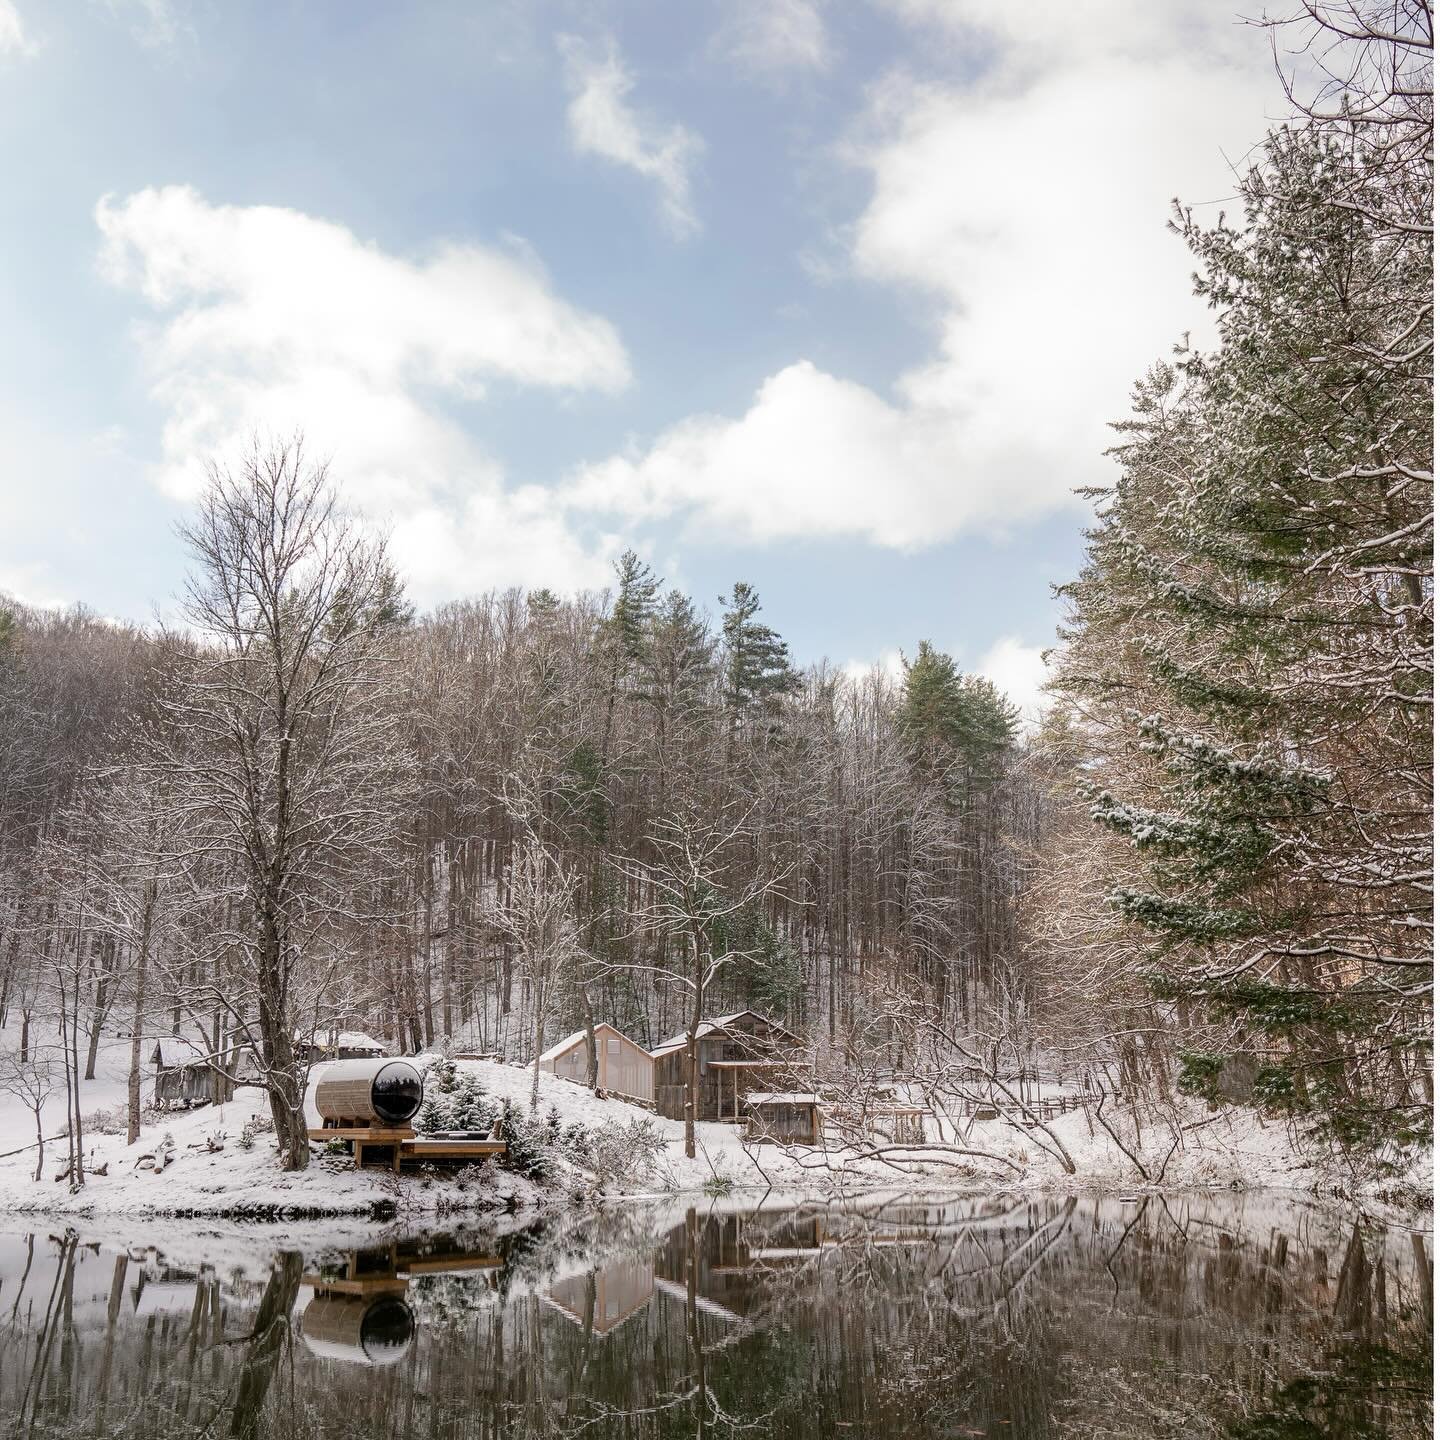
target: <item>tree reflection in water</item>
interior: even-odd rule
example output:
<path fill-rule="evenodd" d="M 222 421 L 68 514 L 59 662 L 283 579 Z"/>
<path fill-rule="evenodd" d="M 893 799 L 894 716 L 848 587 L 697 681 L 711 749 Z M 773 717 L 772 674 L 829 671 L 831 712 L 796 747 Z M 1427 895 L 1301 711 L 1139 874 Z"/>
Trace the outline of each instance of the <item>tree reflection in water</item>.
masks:
<path fill-rule="evenodd" d="M 1430 1434 L 1431 1262 L 1424 1239 L 1274 1200 L 1151 1196 L 1136 1203 L 1092 1199 L 875 1201 L 758 1211 L 610 1209 L 569 1225 L 498 1239 L 476 1232 L 403 1236 L 351 1253 L 280 1247 L 264 1265 L 182 1268 L 151 1250 L 120 1251 L 72 1232 L 0 1240 L 0 1423 L 14 1436 L 394 1437 L 457 1440 L 504 1436 L 664 1437 L 685 1435 L 1058 1436 L 1398 1437 Z"/>

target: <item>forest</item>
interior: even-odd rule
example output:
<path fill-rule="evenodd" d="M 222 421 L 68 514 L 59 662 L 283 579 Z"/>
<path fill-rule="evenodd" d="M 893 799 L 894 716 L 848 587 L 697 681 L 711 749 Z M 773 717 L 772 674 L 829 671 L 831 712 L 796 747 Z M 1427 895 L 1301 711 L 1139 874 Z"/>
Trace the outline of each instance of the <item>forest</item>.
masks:
<path fill-rule="evenodd" d="M 1136 359 L 1133 410 L 1116 418 L 1112 484 L 1094 492 L 1084 568 L 1056 585 L 1063 613 L 1044 718 L 1025 723 L 1004 695 L 921 636 L 901 636 L 903 675 L 799 663 L 743 578 L 723 597 L 687 595 L 628 550 L 603 592 L 493 590 L 420 612 L 378 534 L 345 508 L 345 482 L 294 433 L 215 459 L 182 531 L 191 558 L 187 591 L 148 626 L 0 599 L 0 1023 L 11 1038 L 0 1083 L 15 1095 L 64 1090 L 70 1098 L 72 1183 L 83 1183 L 81 1089 L 105 1032 L 131 1037 L 130 1139 L 139 1134 L 144 1038 L 174 1033 L 204 1048 L 220 1099 L 246 1056 L 260 1069 L 285 1167 L 309 1163 L 302 1103 L 312 1034 L 364 1029 L 404 1054 L 449 1046 L 523 1062 L 574 1030 L 609 1022 L 649 1047 L 716 1014 L 753 1007 L 803 1035 L 829 1085 L 883 1073 L 942 1087 L 964 1074 L 1085 1076 L 1132 1111 L 1195 1099 L 1254 1110 L 1326 1145 L 1375 1156 L 1428 1141 L 1432 1126 L 1433 133 L 1428 6 L 1314 10 L 1306 61 L 1320 76 L 1239 170 L 1231 212 L 1203 222 L 1179 206 L 1172 224 L 1215 319 L 1215 343 Z"/>

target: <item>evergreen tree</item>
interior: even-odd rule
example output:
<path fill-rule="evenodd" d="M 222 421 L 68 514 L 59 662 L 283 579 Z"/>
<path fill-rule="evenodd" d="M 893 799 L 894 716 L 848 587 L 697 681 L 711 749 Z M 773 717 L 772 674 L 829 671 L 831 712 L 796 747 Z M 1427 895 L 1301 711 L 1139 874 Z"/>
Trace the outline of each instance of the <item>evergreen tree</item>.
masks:
<path fill-rule="evenodd" d="M 1220 348 L 1151 372 L 1120 435 L 1121 479 L 1101 500 L 1085 571 L 1065 592 L 1073 608 L 1060 684 L 1086 719 L 1097 749 L 1084 786 L 1095 819 L 1131 842 L 1133 865 L 1110 899 L 1137 934 L 1137 962 L 1184 1013 L 1210 1017 L 1207 1048 L 1189 1057 L 1185 1083 L 1215 1099 L 1224 1053 L 1241 1050 L 1259 1061 L 1257 1100 L 1311 1113 L 1344 1140 L 1419 1133 L 1428 1125 L 1428 1046 L 1432 584 L 1429 173 L 1389 171 L 1390 136 L 1369 145 L 1361 127 L 1345 122 L 1277 133 L 1243 186 L 1246 223 L 1202 229 L 1183 214 L 1179 225 L 1202 267 L 1197 287 L 1219 312 Z M 1389 217 L 1427 217 L 1426 235 Z"/>
<path fill-rule="evenodd" d="M 652 642 L 660 581 L 633 550 L 627 550 L 615 564 L 617 591 L 612 608 L 599 627 L 600 648 L 608 671 L 604 735 L 601 750 L 602 763 L 608 763 L 614 731 L 616 706 L 643 665 Z"/>
<path fill-rule="evenodd" d="M 904 692 L 898 716 L 898 728 L 919 757 L 933 765 L 959 760 L 969 776 L 994 777 L 1002 754 L 1014 743 L 1019 713 L 987 679 L 961 675 L 951 657 L 922 639 L 914 660 L 906 663 Z"/>
<path fill-rule="evenodd" d="M 788 646 L 773 628 L 759 620 L 760 600 L 752 585 L 736 581 L 729 601 L 719 597 L 726 607 L 722 621 L 724 656 L 723 682 L 726 707 L 734 729 L 752 715 L 769 713 L 781 699 L 799 689 L 800 679 L 790 662 Z"/>

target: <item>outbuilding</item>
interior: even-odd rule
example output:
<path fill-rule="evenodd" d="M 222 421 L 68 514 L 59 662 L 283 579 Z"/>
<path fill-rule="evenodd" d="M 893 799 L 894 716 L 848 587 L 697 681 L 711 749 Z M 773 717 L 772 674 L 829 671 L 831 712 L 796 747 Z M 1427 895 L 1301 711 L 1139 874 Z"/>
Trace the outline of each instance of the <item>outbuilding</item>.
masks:
<path fill-rule="evenodd" d="M 810 1072 L 799 1037 L 753 1009 L 703 1020 L 696 1034 L 699 1088 L 696 1119 L 702 1121 L 728 1120 L 738 1124 L 745 1119 L 744 1098 L 751 1091 L 782 1091 Z M 688 1063 L 688 1036 L 680 1033 L 653 1049 L 655 1109 L 667 1118 L 684 1119 L 687 1095 Z"/>
<path fill-rule="evenodd" d="M 649 1106 L 654 1100 L 654 1062 L 649 1052 L 611 1025 L 603 1022 L 594 1026 L 598 1090 L 608 1095 Z M 587 1032 L 581 1029 L 559 1041 L 540 1055 L 540 1069 L 581 1085 L 589 1084 Z"/>
<path fill-rule="evenodd" d="M 747 1140 L 765 1143 L 814 1145 L 819 1142 L 821 1130 L 818 1095 L 807 1092 L 750 1092 L 743 1098 L 747 1119 Z"/>
<path fill-rule="evenodd" d="M 305 1056 L 312 1064 L 329 1060 L 354 1060 L 384 1058 L 388 1053 L 388 1046 L 363 1032 L 337 1029 L 321 1029 L 313 1032 L 308 1044 L 303 1034 L 296 1036 L 297 1049 L 309 1051 Z"/>
<path fill-rule="evenodd" d="M 154 1069 L 154 1103 L 160 1108 L 179 1106 L 188 1107 L 210 1103 L 212 1096 L 212 1066 L 208 1052 L 192 1041 L 176 1036 L 165 1036 L 157 1041 L 151 1053 L 151 1062 Z"/>

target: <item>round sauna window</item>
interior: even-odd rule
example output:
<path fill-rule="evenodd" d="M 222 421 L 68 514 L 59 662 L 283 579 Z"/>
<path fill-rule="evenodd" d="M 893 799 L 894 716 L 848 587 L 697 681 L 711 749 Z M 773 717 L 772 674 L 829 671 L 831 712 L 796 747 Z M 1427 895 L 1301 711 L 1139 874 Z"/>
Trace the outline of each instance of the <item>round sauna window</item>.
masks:
<path fill-rule="evenodd" d="M 360 1345 L 367 1359 L 375 1364 L 390 1364 L 402 1358 L 409 1348 L 414 1328 L 413 1317 L 407 1305 L 396 1297 L 385 1297 L 376 1301 L 366 1310 L 361 1324 Z"/>
<path fill-rule="evenodd" d="M 371 1088 L 371 1099 L 377 1118 L 392 1125 L 402 1124 L 410 1120 L 420 1108 L 423 1094 L 423 1080 L 415 1067 L 403 1062 L 392 1062 L 382 1066 L 375 1075 Z"/>

